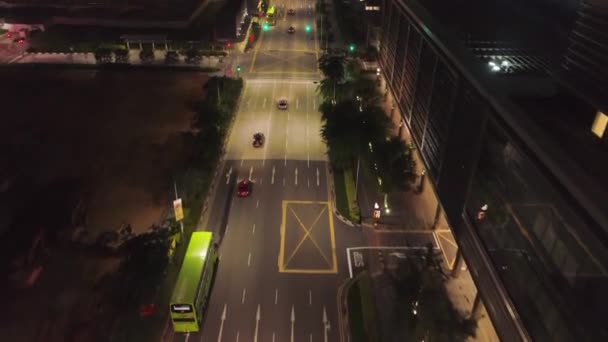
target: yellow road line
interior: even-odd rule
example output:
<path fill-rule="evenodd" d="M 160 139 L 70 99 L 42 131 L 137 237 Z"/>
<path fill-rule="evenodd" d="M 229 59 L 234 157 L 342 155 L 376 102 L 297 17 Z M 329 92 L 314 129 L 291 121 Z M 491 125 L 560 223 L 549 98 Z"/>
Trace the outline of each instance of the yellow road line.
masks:
<path fill-rule="evenodd" d="M 294 71 L 284 70 L 282 71 L 255 71 L 256 74 L 317 74 L 317 72 L 315 71 Z"/>
<path fill-rule="evenodd" d="M 317 52 L 316 50 L 302 49 L 269 49 L 265 50 L 262 50 L 262 53 L 266 53 L 283 52 L 289 52 L 304 53 L 308 53 L 312 54 Z"/>
<path fill-rule="evenodd" d="M 458 248 L 458 245 L 453 241 L 445 236 L 444 235 L 446 234 L 438 233 L 436 234 L 443 240 L 444 240 L 455 247 Z"/>
<path fill-rule="evenodd" d="M 322 274 L 334 274 L 338 273 L 335 237 L 335 229 L 333 221 L 332 208 L 331 203 L 326 201 L 288 201 L 284 200 L 282 203 L 282 217 L 280 229 L 280 240 L 281 238 L 278 260 L 278 268 L 279 272 L 284 273 Z M 331 264 L 326 256 L 323 256 L 330 266 L 330 268 L 326 269 L 289 269 L 285 267 L 287 265 L 283 263 L 285 252 L 286 220 L 287 206 L 292 203 L 295 204 L 324 204 L 326 207 L 314 222 L 313 225 L 323 215 L 321 215 L 327 208 L 327 213 L 330 231 L 331 251 Z M 315 243 L 320 252 L 323 250 Z"/>
<path fill-rule="evenodd" d="M 258 42 L 257 43 L 255 47 L 254 52 L 251 63 L 249 72 L 252 73 L 254 69 L 254 66 L 258 51 L 262 43 L 262 41 L 264 36 L 264 32 L 265 31 L 261 30 L 261 34 Z"/>
<path fill-rule="evenodd" d="M 316 247 L 329 266 L 331 267 L 331 263 L 314 238 L 310 235 L 316 223 L 321 216 L 325 211 L 328 207 L 324 207 L 311 225 L 308 230 L 303 223 L 294 211 L 290 208 L 291 211 L 298 222 L 300 226 L 305 232 L 304 236 L 302 237 L 297 245 L 292 252 L 292 253 L 286 262 L 283 263 L 286 268 L 306 239 L 308 237 L 311 241 Z"/>
<path fill-rule="evenodd" d="M 282 204 L 282 219 L 280 229 L 280 247 L 278 259 L 278 267 L 280 272 L 284 272 L 284 268 L 283 263 L 282 261 L 284 257 L 285 233 L 286 219 L 286 215 L 287 201 L 283 201 Z"/>
<path fill-rule="evenodd" d="M 293 273 L 312 274 L 335 274 L 337 273 L 337 269 L 333 268 L 331 269 L 284 269 L 280 272 L 283 273 Z"/>

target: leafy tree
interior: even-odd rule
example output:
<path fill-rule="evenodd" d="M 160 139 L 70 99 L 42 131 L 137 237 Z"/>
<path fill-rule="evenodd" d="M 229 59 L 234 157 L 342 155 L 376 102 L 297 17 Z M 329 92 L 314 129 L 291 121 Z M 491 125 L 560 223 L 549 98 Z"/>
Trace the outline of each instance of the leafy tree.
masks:
<path fill-rule="evenodd" d="M 420 341 L 424 340 L 435 341 L 464 341 L 470 336 L 474 336 L 476 325 L 474 320 L 465 318 L 455 309 L 447 294 L 444 284 L 446 277 L 442 272 L 440 266 L 440 258 L 430 244 L 425 251 L 420 252 L 418 257 L 410 257 L 402 260 L 393 278 L 398 291 L 398 301 L 406 306 L 403 323 L 407 326 L 408 337 L 404 340 L 411 341 Z"/>
<path fill-rule="evenodd" d="M 386 137 L 390 125 L 390 121 L 383 112 L 381 108 L 372 106 L 361 111 L 357 102 L 352 100 L 338 102 L 335 106 L 326 101 L 319 107 L 322 114 L 323 125 L 320 132 L 323 139 L 329 147 L 328 154 L 333 166 L 341 169 L 350 167 L 353 160 L 369 152 L 369 142 L 373 144 L 378 141 L 382 141 Z"/>
<path fill-rule="evenodd" d="M 370 166 L 373 173 L 382 180 L 380 186 L 380 190 L 386 194 L 394 190 L 406 190 L 416 180 L 415 165 L 415 161 L 411 151 L 402 140 L 397 137 L 394 137 L 383 141 L 373 146 L 373 152 L 371 160 L 372 164 Z"/>

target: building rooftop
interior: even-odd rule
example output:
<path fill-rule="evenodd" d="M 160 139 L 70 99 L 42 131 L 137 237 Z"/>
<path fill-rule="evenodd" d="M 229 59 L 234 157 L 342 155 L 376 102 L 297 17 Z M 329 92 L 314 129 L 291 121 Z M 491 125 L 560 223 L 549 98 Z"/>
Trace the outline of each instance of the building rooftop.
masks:
<path fill-rule="evenodd" d="M 64 0 L 0 0 L 0 16 L 12 21 L 17 20 L 23 22 L 68 24 L 77 25 L 119 26 L 132 27 L 168 27 L 172 28 L 183 27 L 189 23 L 193 14 L 205 4 L 206 0 L 137 0 L 126 2 L 115 0 L 101 0 L 93 2 L 81 0 L 72 1 Z"/>

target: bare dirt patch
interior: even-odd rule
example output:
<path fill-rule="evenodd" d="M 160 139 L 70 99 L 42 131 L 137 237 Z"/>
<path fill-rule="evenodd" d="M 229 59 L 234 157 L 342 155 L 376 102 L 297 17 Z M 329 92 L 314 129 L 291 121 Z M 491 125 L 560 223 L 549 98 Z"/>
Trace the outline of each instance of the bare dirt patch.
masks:
<path fill-rule="evenodd" d="M 155 71 L 118 71 L 9 69 L 0 71 L 3 87 L 0 97 L 4 107 L 0 112 L 0 143 L 4 151 L 0 161 L 4 167 L 0 176 L 13 180 L 11 184 L 26 183 L 19 192 L 23 197 L 36 196 L 39 187 L 63 179 L 76 179 L 78 186 L 78 198 L 86 200 L 86 225 L 91 235 L 118 228 L 128 222 L 135 232 L 145 230 L 158 220 L 170 199 L 172 187 L 171 178 L 174 171 L 183 161 L 184 155 L 180 133 L 190 129 L 191 113 L 189 103 L 202 95 L 201 85 L 207 80 L 205 74 Z"/>

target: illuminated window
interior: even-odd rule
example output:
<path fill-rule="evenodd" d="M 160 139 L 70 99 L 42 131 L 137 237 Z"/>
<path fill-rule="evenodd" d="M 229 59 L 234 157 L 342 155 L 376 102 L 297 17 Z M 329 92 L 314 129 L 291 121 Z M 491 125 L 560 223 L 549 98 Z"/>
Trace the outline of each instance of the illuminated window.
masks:
<path fill-rule="evenodd" d="M 378 6 L 365 6 L 365 10 L 368 11 L 380 11 L 380 7 Z"/>
<path fill-rule="evenodd" d="M 591 130 L 592 130 L 593 134 L 600 138 L 603 138 L 607 128 L 608 124 L 608 116 L 599 110 L 596 114 Z"/>

